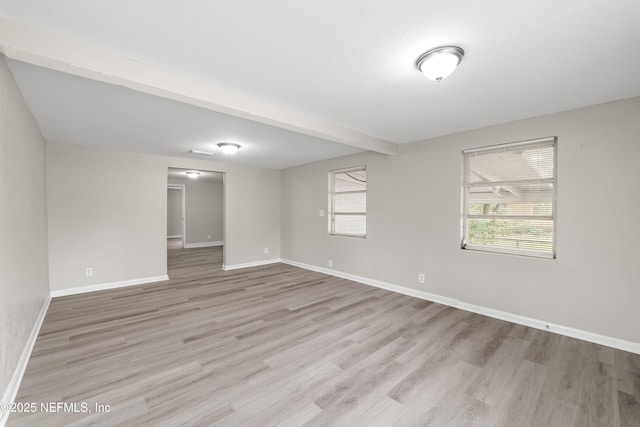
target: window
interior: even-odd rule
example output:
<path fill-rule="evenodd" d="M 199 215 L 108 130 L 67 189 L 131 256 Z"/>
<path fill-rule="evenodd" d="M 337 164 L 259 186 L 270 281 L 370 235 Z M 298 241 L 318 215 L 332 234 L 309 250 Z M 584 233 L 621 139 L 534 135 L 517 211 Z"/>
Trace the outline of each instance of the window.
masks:
<path fill-rule="evenodd" d="M 366 236 L 366 166 L 360 166 L 352 168 L 333 171 L 329 172 L 329 232 L 333 235 L 338 235 L 364 237 Z"/>
<path fill-rule="evenodd" d="M 556 166 L 556 137 L 551 137 L 537 140 L 520 142 L 464 151 L 462 248 L 551 258 L 555 258 Z"/>

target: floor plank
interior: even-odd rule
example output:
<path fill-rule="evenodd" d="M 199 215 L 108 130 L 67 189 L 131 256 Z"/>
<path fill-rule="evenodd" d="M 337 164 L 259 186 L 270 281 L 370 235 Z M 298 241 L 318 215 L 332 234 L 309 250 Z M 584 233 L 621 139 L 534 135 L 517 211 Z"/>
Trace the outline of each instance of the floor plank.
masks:
<path fill-rule="evenodd" d="M 17 402 L 37 404 L 37 412 L 10 414 L 8 426 L 109 425 L 166 426 L 180 425 L 255 426 L 412 426 L 640 426 L 640 356 L 460 310 L 282 264 L 231 271 L 222 271 L 222 247 L 168 250 L 169 281 L 57 298 L 51 303 L 18 394 Z M 92 412 L 44 411 L 49 403 L 85 404 Z M 96 405 L 108 405 L 109 411 L 95 411 Z"/>

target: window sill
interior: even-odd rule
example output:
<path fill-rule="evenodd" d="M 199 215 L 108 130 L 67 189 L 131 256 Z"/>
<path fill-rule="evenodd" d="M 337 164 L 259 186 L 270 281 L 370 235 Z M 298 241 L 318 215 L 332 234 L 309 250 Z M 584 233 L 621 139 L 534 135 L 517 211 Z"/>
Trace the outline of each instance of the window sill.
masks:
<path fill-rule="evenodd" d="M 532 258 L 552 259 L 556 259 L 555 253 L 550 253 L 533 251 L 519 250 L 510 250 L 506 248 L 493 247 L 472 245 L 467 244 L 465 247 L 461 247 L 462 250 L 466 250 L 478 252 L 483 252 L 503 254 L 510 255 L 522 256 Z"/>
<path fill-rule="evenodd" d="M 354 234 L 349 234 L 333 233 L 329 233 L 330 236 L 343 237 L 352 237 L 357 238 L 366 239 L 366 235 Z"/>

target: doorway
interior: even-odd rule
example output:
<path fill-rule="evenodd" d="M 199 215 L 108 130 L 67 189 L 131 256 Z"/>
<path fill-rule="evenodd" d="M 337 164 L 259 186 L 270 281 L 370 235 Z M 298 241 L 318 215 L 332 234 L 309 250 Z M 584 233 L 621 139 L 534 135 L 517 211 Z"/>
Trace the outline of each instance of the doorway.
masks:
<path fill-rule="evenodd" d="M 167 248 L 170 250 L 184 248 L 185 236 L 186 236 L 185 227 L 185 185 L 175 184 L 168 184 L 167 203 Z"/>
<path fill-rule="evenodd" d="M 167 245 L 168 265 L 172 264 L 171 259 L 178 257 L 183 261 L 191 257 L 202 259 L 204 257 L 221 268 L 224 260 L 225 238 L 224 228 L 225 222 L 224 214 L 225 182 L 223 172 L 191 169 L 168 168 L 167 203 Z"/>

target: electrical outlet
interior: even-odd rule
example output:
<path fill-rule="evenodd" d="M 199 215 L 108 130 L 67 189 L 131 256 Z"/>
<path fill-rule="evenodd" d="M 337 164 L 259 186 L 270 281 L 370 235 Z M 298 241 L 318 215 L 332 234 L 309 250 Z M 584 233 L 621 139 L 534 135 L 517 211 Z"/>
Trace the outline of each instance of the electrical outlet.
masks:
<path fill-rule="evenodd" d="M 207 238 L 209 240 L 211 240 L 211 235 L 208 235 Z"/>
<path fill-rule="evenodd" d="M 264 248 L 264 254 L 268 254 L 269 252 L 269 248 Z"/>
<path fill-rule="evenodd" d="M 324 210 L 320 210 L 319 212 L 319 216 L 322 217 L 326 216 L 325 215 L 325 211 Z"/>
<path fill-rule="evenodd" d="M 331 268 L 333 267 L 333 263 L 332 260 L 328 260 L 328 267 Z"/>
<path fill-rule="evenodd" d="M 419 273 L 418 276 L 418 281 L 419 283 L 424 284 L 425 282 L 425 275 L 423 273 Z"/>
<path fill-rule="evenodd" d="M 87 267 L 85 270 L 85 275 L 86 277 L 93 276 L 93 268 L 91 267 Z"/>

